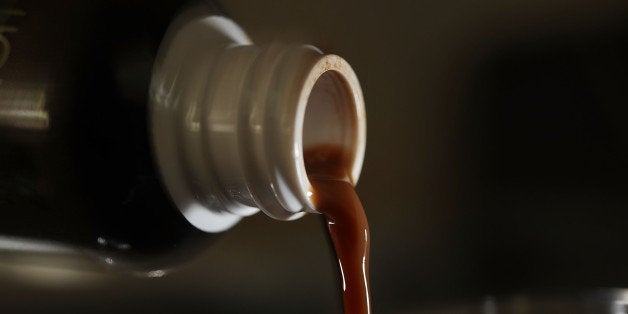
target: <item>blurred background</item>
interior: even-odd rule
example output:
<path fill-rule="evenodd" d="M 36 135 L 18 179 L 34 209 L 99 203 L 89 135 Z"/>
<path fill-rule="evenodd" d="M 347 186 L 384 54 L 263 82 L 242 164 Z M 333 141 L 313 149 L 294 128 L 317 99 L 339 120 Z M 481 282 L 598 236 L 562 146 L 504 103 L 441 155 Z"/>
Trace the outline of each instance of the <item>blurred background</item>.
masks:
<path fill-rule="evenodd" d="M 628 75 L 628 1 L 558 0 L 398 1 L 277 0 L 267 1 L 221 0 L 219 5 L 259 43 L 280 40 L 310 43 L 347 59 L 356 70 L 364 91 L 368 121 L 368 140 L 365 164 L 357 190 L 365 207 L 372 231 L 371 277 L 374 313 L 464 313 L 478 308 L 492 314 L 488 295 L 526 295 L 546 291 L 568 292 L 603 287 L 628 287 L 627 227 L 628 217 L 628 124 L 626 118 Z M 335 263 L 320 217 L 310 215 L 294 222 L 278 222 L 260 214 L 244 220 L 205 251 L 202 257 L 161 278 L 143 278 L 109 270 L 87 259 L 68 256 L 31 256 L 24 254 L 4 254 L 0 260 L 0 312 L 117 313 L 336 313 L 342 312 Z M 506 302 L 526 303 L 516 298 Z"/>

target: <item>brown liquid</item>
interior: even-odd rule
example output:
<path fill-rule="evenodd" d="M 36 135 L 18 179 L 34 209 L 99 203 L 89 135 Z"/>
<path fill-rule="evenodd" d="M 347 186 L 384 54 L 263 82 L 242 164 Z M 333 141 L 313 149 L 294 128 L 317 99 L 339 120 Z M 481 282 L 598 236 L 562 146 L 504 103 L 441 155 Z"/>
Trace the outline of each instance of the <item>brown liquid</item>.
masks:
<path fill-rule="evenodd" d="M 312 200 L 317 210 L 325 215 L 329 232 L 331 236 L 337 256 L 342 278 L 344 313 L 349 314 L 372 313 L 369 286 L 369 257 L 370 239 L 368 223 L 363 208 L 350 179 L 350 155 L 340 147 L 335 145 L 321 145 L 305 150 L 304 157 L 307 173 L 313 188 Z"/>

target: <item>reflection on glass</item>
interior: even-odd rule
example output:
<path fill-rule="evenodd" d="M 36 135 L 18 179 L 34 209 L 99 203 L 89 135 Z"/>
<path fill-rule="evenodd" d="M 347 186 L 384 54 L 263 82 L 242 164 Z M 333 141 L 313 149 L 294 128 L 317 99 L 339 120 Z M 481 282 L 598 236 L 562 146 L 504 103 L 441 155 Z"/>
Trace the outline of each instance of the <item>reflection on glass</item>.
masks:
<path fill-rule="evenodd" d="M 17 237 L 0 236 L 0 278 L 32 286 L 52 287 L 57 288 L 68 287 L 66 288 L 94 286 L 106 283 L 106 274 L 96 267 L 90 259 L 80 257 L 78 249 L 52 241 L 47 241 Z"/>
<path fill-rule="evenodd" d="M 51 241 L 29 239 L 18 237 L 0 236 L 0 253 L 11 252 L 52 253 L 64 254 L 76 252 L 76 249 L 70 247 L 62 244 Z"/>
<path fill-rule="evenodd" d="M 49 114 L 46 108 L 46 91 L 45 86 L 30 86 L 17 83 L 4 82 L 0 82 L 0 127 L 8 127 L 21 129 L 40 130 L 45 130 L 49 128 Z"/>

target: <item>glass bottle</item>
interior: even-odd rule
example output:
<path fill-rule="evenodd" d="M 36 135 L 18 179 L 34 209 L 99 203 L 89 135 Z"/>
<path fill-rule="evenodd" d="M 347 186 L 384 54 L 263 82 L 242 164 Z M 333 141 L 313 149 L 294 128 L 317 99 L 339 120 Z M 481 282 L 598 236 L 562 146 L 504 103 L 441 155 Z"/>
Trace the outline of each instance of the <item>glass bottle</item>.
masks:
<path fill-rule="evenodd" d="M 353 182 L 358 182 L 365 145 L 365 112 L 360 86 L 351 66 L 339 56 L 324 54 L 314 46 L 272 43 L 264 46 L 255 46 L 243 30 L 211 3 L 201 2 L 183 4 L 173 1 L 155 3 L 119 1 L 64 1 L 60 3 L 33 1 L 15 1 L 0 4 L 0 211 L 0 250 L 39 252 L 78 252 L 93 256 L 107 264 L 144 272 L 171 267 L 202 251 L 221 232 L 230 228 L 242 218 L 260 211 L 279 220 L 294 220 L 309 212 L 316 213 L 309 198 L 311 188 L 304 169 L 302 149 L 321 143 L 337 143 L 353 153 Z"/>

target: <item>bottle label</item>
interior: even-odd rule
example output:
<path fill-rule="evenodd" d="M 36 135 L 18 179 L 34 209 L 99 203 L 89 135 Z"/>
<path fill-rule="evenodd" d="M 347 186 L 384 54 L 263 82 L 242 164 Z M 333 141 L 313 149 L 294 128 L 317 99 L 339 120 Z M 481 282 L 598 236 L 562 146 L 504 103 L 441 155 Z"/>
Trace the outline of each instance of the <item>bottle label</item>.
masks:
<path fill-rule="evenodd" d="M 15 50 L 14 43 L 20 43 L 18 37 L 29 37 L 22 33 L 21 24 L 27 13 L 16 5 L 16 0 L 6 4 L 0 6 L 0 127 L 7 127 L 15 129 L 42 130 L 47 129 L 49 125 L 48 113 L 45 108 L 46 90 L 42 84 L 20 78 L 20 74 L 29 72 L 19 67 L 11 68 L 12 62 L 15 56 L 12 55 Z M 21 62 L 26 65 L 27 59 Z"/>

